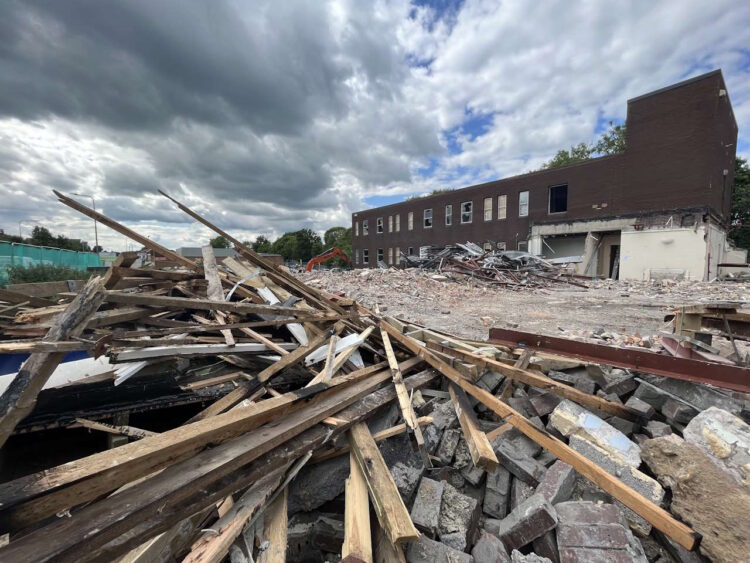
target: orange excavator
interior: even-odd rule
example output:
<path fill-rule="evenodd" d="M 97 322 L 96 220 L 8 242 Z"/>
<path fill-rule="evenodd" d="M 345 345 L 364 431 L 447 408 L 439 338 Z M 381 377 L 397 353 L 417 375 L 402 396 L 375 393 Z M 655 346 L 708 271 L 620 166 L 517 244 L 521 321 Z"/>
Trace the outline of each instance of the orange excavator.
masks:
<path fill-rule="evenodd" d="M 312 258 L 307 264 L 305 269 L 306 273 L 312 271 L 315 265 L 322 264 L 336 257 L 342 259 L 346 264 L 350 264 L 349 258 L 347 256 L 339 247 L 333 247 Z"/>

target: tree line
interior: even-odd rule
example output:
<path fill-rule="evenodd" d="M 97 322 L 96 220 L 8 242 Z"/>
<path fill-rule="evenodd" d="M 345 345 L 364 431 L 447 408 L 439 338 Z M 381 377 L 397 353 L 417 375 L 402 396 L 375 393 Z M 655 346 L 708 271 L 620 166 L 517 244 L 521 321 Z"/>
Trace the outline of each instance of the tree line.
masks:
<path fill-rule="evenodd" d="M 97 252 L 102 250 L 95 248 L 92 249 L 87 241 L 69 238 L 61 234 L 57 235 L 53 235 L 48 229 L 42 226 L 35 226 L 31 232 L 31 236 L 26 238 L 14 235 L 0 234 L 0 239 L 7 242 L 40 246 L 83 252 Z"/>
<path fill-rule="evenodd" d="M 352 254 L 351 228 L 336 226 L 325 231 L 322 239 L 318 233 L 309 228 L 285 233 L 273 241 L 263 235 L 258 236 L 254 241 L 242 241 L 246 245 L 251 247 L 257 252 L 278 254 L 289 260 L 306 262 L 311 258 L 334 246 L 339 247 L 350 259 Z M 215 248 L 228 248 L 232 245 L 222 236 L 211 239 L 210 244 Z"/>

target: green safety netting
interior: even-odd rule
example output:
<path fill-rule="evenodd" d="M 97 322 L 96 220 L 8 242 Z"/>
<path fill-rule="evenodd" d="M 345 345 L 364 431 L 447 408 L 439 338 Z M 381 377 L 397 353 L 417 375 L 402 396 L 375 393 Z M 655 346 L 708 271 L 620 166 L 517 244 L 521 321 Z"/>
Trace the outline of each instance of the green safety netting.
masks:
<path fill-rule="evenodd" d="M 0 285 L 8 283 L 7 268 L 14 265 L 21 265 L 26 267 L 41 264 L 45 264 L 68 267 L 84 271 L 88 268 L 104 266 L 104 263 L 96 253 L 90 252 L 81 252 L 61 249 L 0 241 Z"/>

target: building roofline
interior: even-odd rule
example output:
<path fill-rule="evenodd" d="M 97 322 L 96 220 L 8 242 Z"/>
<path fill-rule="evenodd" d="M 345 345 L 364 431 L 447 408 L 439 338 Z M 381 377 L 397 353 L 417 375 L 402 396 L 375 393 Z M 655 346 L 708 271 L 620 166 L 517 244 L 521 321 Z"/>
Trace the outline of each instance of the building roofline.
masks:
<path fill-rule="evenodd" d="M 633 102 L 641 100 L 645 98 L 661 94 L 668 91 L 686 86 L 709 78 L 718 75 L 723 79 L 721 69 L 715 69 L 715 70 L 693 77 L 684 80 L 638 96 L 628 99 L 627 102 L 629 104 Z"/>

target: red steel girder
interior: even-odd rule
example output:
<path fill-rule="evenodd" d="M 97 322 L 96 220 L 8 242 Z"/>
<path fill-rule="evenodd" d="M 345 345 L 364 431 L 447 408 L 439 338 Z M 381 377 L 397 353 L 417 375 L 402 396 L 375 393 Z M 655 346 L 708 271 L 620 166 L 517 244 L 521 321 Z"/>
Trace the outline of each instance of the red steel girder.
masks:
<path fill-rule="evenodd" d="M 515 346 L 522 345 L 532 349 L 562 356 L 571 357 L 587 362 L 605 364 L 696 383 L 702 383 L 746 393 L 750 392 L 750 369 L 738 366 L 725 365 L 709 362 L 664 355 L 631 348 L 622 348 L 567 339 L 501 328 L 491 328 L 489 332 L 489 340 L 493 343 Z"/>

